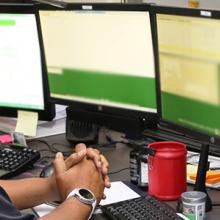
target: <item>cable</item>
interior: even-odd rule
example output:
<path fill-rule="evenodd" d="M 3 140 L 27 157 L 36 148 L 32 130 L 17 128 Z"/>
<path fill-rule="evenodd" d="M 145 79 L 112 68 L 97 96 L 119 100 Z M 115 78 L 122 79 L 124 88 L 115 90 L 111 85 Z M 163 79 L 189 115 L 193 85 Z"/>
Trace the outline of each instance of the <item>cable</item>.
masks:
<path fill-rule="evenodd" d="M 51 143 L 51 148 L 55 153 L 60 152 L 62 152 L 64 156 L 68 156 L 74 152 L 73 150 L 69 151 L 61 151 L 55 147 L 56 145 L 65 147 L 69 147 L 69 145 L 66 145 L 58 143 L 53 143 L 52 145 Z"/>
<path fill-rule="evenodd" d="M 37 150 L 40 152 L 50 152 L 51 154 L 51 151 L 47 149 L 43 149 L 41 150 Z"/>
<path fill-rule="evenodd" d="M 121 143 L 121 142 L 112 141 L 112 142 L 105 144 L 101 144 L 103 145 L 98 144 L 90 145 L 92 147 L 97 149 L 108 148 L 115 148 L 116 144 Z"/>
<path fill-rule="evenodd" d="M 38 142 L 42 143 L 47 146 L 48 150 L 43 149 L 41 150 L 37 150 L 41 152 L 46 151 L 48 151 L 53 154 L 57 154 L 55 153 L 60 152 L 59 148 L 58 150 L 55 146 L 57 145 L 66 147 L 70 147 L 67 145 L 66 145 L 58 143 L 48 144 L 49 143 L 43 140 L 32 140 L 28 142 L 28 144 L 35 143 L 33 142 Z M 72 151 L 61 151 L 63 154 L 65 156 L 67 156 L 71 154 L 72 153 L 74 152 Z"/>
<path fill-rule="evenodd" d="M 117 171 L 107 173 L 109 174 L 107 175 L 111 175 L 116 174 L 125 170 L 130 169 L 130 167 L 126 167 L 128 168 L 123 168 Z"/>
<path fill-rule="evenodd" d="M 36 139 L 38 140 L 33 140 L 27 141 L 28 144 L 36 142 L 39 142 L 45 144 L 49 149 L 50 145 L 45 141 L 41 140 Z"/>
<path fill-rule="evenodd" d="M 52 147 L 51 149 L 51 147 L 48 143 L 48 142 L 41 140 L 32 140 L 28 142 L 28 145 L 32 144 L 30 143 L 38 142 L 42 143 L 47 146 L 49 152 L 54 153 L 52 154 L 58 153 L 54 151 Z M 41 151 L 40 149 L 39 151 Z"/>
<path fill-rule="evenodd" d="M 39 161 L 40 162 L 46 159 L 54 159 L 54 156 L 44 156 L 40 158 Z"/>

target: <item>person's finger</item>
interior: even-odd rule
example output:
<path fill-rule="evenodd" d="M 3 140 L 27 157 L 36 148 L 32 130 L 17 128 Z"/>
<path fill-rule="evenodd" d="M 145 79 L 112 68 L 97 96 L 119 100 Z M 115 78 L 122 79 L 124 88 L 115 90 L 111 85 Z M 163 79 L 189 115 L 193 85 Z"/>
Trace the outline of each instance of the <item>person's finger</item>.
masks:
<path fill-rule="evenodd" d="M 102 165 L 101 161 L 100 152 L 98 150 L 90 148 L 87 148 L 87 156 L 88 158 L 93 160 L 96 166 L 96 167 L 100 169 Z"/>
<path fill-rule="evenodd" d="M 54 168 L 54 172 L 57 176 L 58 175 L 65 172 L 66 170 L 65 162 L 64 161 L 63 154 L 60 152 L 59 151 L 56 155 L 56 156 L 53 162 Z"/>
<path fill-rule="evenodd" d="M 100 150 L 94 148 L 90 148 L 94 151 L 96 152 L 94 153 L 101 154 Z"/>
<path fill-rule="evenodd" d="M 105 200 L 106 199 L 106 195 L 104 194 L 103 193 L 102 199 Z"/>
<path fill-rule="evenodd" d="M 69 169 L 70 168 L 81 161 L 86 155 L 86 149 L 81 149 L 83 150 L 79 151 L 76 153 L 71 154 L 65 161 L 66 169 Z"/>
<path fill-rule="evenodd" d="M 90 148 L 87 148 L 88 153 L 91 153 L 93 156 L 93 154 L 100 155 L 101 154 L 100 150 L 94 148 L 88 147 Z"/>
<path fill-rule="evenodd" d="M 108 175 L 105 175 L 103 179 L 104 180 L 104 184 L 106 188 L 110 188 L 111 186 L 111 184 L 110 179 Z"/>
<path fill-rule="evenodd" d="M 80 143 L 76 145 L 75 148 L 75 152 L 79 152 L 80 151 L 88 149 L 87 148 L 85 144 L 81 143 Z"/>
<path fill-rule="evenodd" d="M 101 165 L 101 170 L 103 175 L 107 175 L 109 168 L 109 164 L 107 160 L 104 156 L 104 155 L 101 154 L 100 156 L 102 167 Z"/>

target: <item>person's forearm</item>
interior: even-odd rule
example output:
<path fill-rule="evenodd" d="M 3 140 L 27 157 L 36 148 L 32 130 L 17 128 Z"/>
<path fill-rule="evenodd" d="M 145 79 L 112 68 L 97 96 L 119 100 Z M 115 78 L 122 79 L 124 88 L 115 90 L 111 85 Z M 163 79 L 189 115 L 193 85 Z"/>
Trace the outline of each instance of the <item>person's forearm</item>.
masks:
<path fill-rule="evenodd" d="M 8 194 L 10 198 L 14 204 L 18 209 L 22 209 L 32 207 L 46 201 L 50 201 L 55 199 L 54 196 L 51 191 L 51 187 L 47 178 L 26 178 L 28 179 L 16 180 L 0 180 L 0 184 Z"/>
<path fill-rule="evenodd" d="M 84 204 L 77 199 L 72 197 L 63 202 L 63 203 L 46 216 L 39 218 L 39 220 L 81 220 L 87 220 L 92 210 L 92 208 L 90 205 Z"/>

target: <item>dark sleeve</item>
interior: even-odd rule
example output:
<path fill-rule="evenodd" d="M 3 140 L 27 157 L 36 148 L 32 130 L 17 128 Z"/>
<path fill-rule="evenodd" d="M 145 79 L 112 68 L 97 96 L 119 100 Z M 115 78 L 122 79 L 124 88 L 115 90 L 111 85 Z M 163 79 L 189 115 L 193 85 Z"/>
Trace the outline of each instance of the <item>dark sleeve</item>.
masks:
<path fill-rule="evenodd" d="M 3 220 L 37 220 L 37 219 L 34 215 L 28 214 L 22 214 L 12 203 L 8 195 L 2 187 L 0 187 L 0 219 Z"/>

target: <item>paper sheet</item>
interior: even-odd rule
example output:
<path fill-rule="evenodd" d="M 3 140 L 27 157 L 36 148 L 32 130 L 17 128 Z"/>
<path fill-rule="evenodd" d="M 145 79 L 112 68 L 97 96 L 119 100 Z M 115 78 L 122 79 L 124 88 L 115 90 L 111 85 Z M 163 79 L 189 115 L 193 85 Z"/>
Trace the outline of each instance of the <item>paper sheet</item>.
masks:
<path fill-rule="evenodd" d="M 45 204 L 41 204 L 41 205 L 34 207 L 34 209 L 38 216 L 40 217 L 44 216 L 49 213 L 54 209 L 55 209 L 55 207 L 50 205 Z"/>
<path fill-rule="evenodd" d="M 61 134 L 65 133 L 66 129 L 66 106 L 62 105 L 56 105 L 56 117 L 52 120 L 54 121 L 48 121 L 50 122 L 44 121 L 39 121 L 38 123 L 37 134 L 35 138 L 43 137 L 48 136 L 54 135 Z M 32 138 L 33 140 L 33 137 Z"/>
<path fill-rule="evenodd" d="M 22 133 L 27 136 L 36 136 L 37 128 L 38 117 L 38 113 L 34 112 L 22 111 L 18 111 L 18 114 L 16 127 L 15 131 L 18 132 Z"/>
<path fill-rule="evenodd" d="M 138 194 L 122 182 L 120 181 L 116 181 L 118 182 L 114 182 L 111 184 L 111 188 L 107 189 L 107 187 L 104 192 L 106 196 L 106 199 L 101 201 L 100 204 L 100 205 L 104 205 L 111 204 L 117 202 L 126 200 L 136 198 L 141 196 Z"/>
<path fill-rule="evenodd" d="M 187 163 L 190 163 L 187 166 L 187 181 L 188 183 L 195 184 L 195 181 L 189 178 L 191 177 L 188 176 L 192 175 L 197 172 L 197 169 L 199 161 L 199 156 L 201 156 L 197 153 L 191 152 L 189 151 L 187 154 Z M 209 155 L 208 158 L 209 164 L 210 162 L 209 167 L 211 169 L 220 170 L 220 158 L 212 156 Z M 213 188 L 220 188 L 220 182 L 218 182 L 214 184 L 210 184 L 206 183 L 206 186 Z"/>

